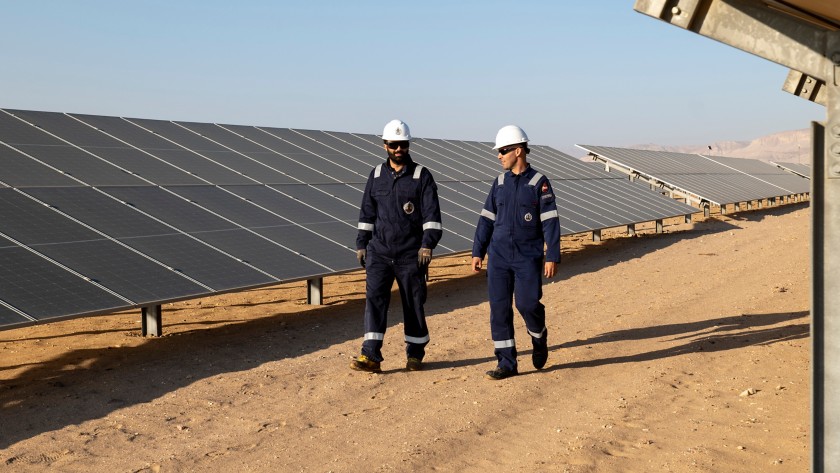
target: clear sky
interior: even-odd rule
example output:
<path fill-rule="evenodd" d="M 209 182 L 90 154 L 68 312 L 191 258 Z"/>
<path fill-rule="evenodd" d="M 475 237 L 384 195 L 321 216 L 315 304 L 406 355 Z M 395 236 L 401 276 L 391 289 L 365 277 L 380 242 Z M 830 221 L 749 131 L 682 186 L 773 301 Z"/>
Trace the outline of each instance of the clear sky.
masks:
<path fill-rule="evenodd" d="M 574 143 L 628 147 L 633 144 L 700 145 L 723 140 L 749 140 L 771 133 L 808 127 L 811 120 L 825 120 L 825 109 L 781 90 L 788 69 L 633 11 L 633 0 L 594 0 L 512 1 L 490 0 L 391 2 L 380 1 L 184 0 L 1 0 L 0 108 L 6 108 L 370 133 L 380 134 L 384 123 L 395 117 L 408 122 L 415 136 L 490 141 L 502 125 L 522 125 L 534 143 L 548 145 L 581 156 Z"/>

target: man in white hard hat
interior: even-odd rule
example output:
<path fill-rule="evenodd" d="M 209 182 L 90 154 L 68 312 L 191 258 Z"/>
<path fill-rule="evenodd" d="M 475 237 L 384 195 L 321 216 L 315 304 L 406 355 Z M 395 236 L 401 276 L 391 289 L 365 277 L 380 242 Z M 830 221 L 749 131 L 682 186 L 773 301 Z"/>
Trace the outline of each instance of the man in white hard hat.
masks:
<path fill-rule="evenodd" d="M 442 236 L 441 216 L 436 185 L 429 170 L 413 161 L 409 153 L 411 136 L 408 125 L 399 120 L 392 120 L 385 126 L 382 136 L 388 159 L 374 168 L 369 175 L 361 204 L 356 245 L 359 264 L 366 269 L 366 304 L 364 318 L 365 335 L 360 355 L 351 362 L 351 369 L 378 373 L 383 359 L 381 351 L 387 324 L 387 316 L 393 282 L 397 280 L 403 308 L 407 362 L 406 369 L 412 371 L 421 370 L 426 346 L 430 339 L 425 319 L 424 306 L 427 294 L 426 275 L 433 251 Z"/>
<path fill-rule="evenodd" d="M 560 259 L 560 228 L 554 193 L 548 179 L 530 166 L 526 158 L 529 152 L 527 135 L 519 126 L 510 125 L 501 128 L 497 134 L 494 148 L 505 171 L 494 181 L 481 213 L 475 233 L 471 264 L 474 272 L 478 272 L 489 249 L 487 273 L 491 318 L 491 332 L 497 359 L 497 367 L 486 374 L 489 379 L 501 380 L 518 374 L 517 353 L 514 336 L 512 301 L 515 295 L 516 307 L 522 316 L 532 340 L 532 363 L 536 369 L 543 369 L 548 359 L 547 329 L 545 323 L 545 307 L 540 301 L 542 294 L 541 274 L 548 278 L 553 277 Z"/>

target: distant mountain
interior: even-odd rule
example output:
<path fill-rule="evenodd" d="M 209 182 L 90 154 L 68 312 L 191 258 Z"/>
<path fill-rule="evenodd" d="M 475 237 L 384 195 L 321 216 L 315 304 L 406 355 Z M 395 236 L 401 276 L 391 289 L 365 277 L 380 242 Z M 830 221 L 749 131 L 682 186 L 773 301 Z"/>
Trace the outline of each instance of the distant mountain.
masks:
<path fill-rule="evenodd" d="M 802 129 L 776 133 L 758 138 L 751 141 L 726 141 L 716 142 L 709 145 L 665 146 L 650 144 L 631 145 L 626 148 L 649 150 L 658 150 L 676 152 L 705 154 L 779 162 L 797 162 L 806 163 L 810 162 L 810 129 Z"/>

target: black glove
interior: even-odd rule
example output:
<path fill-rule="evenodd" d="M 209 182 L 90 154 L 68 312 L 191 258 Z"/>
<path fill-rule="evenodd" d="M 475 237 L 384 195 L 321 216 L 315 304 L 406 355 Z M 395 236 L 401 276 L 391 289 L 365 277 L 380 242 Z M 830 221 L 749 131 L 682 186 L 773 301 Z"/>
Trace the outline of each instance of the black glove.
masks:
<path fill-rule="evenodd" d="M 366 264 L 366 250 L 364 249 L 358 249 L 356 253 L 357 259 L 362 268 L 365 268 Z"/>
<path fill-rule="evenodd" d="M 425 267 L 429 265 L 432 258 L 432 250 L 427 248 L 421 248 L 418 253 L 418 267 Z"/>

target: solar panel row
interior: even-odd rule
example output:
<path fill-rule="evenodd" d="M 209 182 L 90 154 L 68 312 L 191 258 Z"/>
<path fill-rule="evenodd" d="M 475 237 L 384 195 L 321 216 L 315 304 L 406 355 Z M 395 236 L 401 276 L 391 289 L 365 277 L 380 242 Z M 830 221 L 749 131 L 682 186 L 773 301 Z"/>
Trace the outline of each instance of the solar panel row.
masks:
<path fill-rule="evenodd" d="M 354 243 L 361 195 L 370 169 L 384 161 L 381 139 L 374 135 L 112 117 L 17 110 L 0 111 L 0 279 L 0 328 L 52 319 L 102 313 L 287 281 L 318 278 L 356 268 Z M 546 146 L 534 146 L 531 162 L 556 182 L 563 234 L 569 234 L 693 213 L 693 208 L 651 192 Z M 412 156 L 432 171 L 439 187 L 445 234 L 437 255 L 470 250 L 477 216 L 500 167 L 489 143 L 420 138 L 412 142 Z"/>
<path fill-rule="evenodd" d="M 587 145 L 576 145 L 598 159 L 629 174 L 634 175 L 673 191 L 695 203 L 707 202 L 719 206 L 735 203 L 758 201 L 785 196 L 809 193 L 809 183 L 805 180 L 780 170 L 773 165 L 756 160 L 661 151 L 643 150 Z"/>

